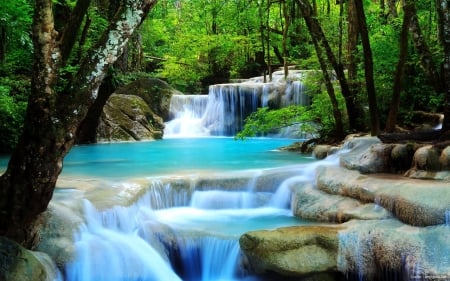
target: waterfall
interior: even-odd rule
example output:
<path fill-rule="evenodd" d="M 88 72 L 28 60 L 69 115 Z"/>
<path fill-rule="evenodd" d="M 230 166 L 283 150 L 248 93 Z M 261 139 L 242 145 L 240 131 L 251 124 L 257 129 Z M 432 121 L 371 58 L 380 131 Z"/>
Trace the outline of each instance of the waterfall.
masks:
<path fill-rule="evenodd" d="M 291 186 L 298 184 L 313 183 L 316 172 L 317 167 L 322 166 L 339 166 L 339 156 L 343 153 L 350 151 L 346 149 L 342 149 L 334 154 L 329 155 L 325 159 L 306 165 L 301 169 L 298 170 L 298 175 L 285 179 L 276 190 L 268 204 L 271 206 L 279 208 L 289 208 L 291 201 Z"/>
<path fill-rule="evenodd" d="M 155 281 L 168 280 L 172 281 L 181 280 L 174 272 L 167 260 L 139 235 L 137 230 L 141 225 L 137 217 L 132 215 L 136 212 L 136 206 L 128 208 L 118 207 L 106 212 L 98 212 L 90 202 L 85 201 L 84 207 L 86 222 L 75 235 L 75 241 L 76 255 L 75 260 L 66 266 L 66 281 L 135 281 L 144 280 Z"/>
<path fill-rule="evenodd" d="M 286 82 L 280 76 L 272 82 L 268 83 L 263 83 L 256 79 L 240 83 L 220 84 L 210 86 L 208 95 L 173 95 L 171 100 L 170 109 L 170 116 L 172 119 L 166 123 L 165 134 L 166 137 L 187 137 L 210 136 L 232 136 L 242 129 L 246 117 L 259 108 L 270 106 L 273 108 L 278 108 L 294 104 L 301 105 L 310 105 L 310 100 L 306 93 L 304 83 L 299 80 L 303 76 L 300 72 L 295 72 Z"/>
<path fill-rule="evenodd" d="M 181 266 L 180 270 L 180 274 L 185 281 L 198 281 L 221 280 L 229 280 L 236 275 L 238 258 L 240 251 L 238 241 L 234 239 L 225 239 L 213 237 L 202 237 L 186 238 L 182 237 L 177 240 L 180 247 Z"/>
<path fill-rule="evenodd" d="M 446 210 L 444 214 L 444 218 L 445 226 L 450 227 L 450 210 Z"/>

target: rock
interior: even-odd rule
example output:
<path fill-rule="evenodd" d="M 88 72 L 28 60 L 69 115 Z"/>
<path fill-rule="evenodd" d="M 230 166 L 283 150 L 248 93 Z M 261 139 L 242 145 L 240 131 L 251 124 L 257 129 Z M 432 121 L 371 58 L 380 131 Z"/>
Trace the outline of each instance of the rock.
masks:
<path fill-rule="evenodd" d="M 34 252 L 27 250 L 16 243 L 4 237 L 0 236 L 0 280 L 29 281 L 56 280 L 56 269 L 46 254 Z"/>
<path fill-rule="evenodd" d="M 440 170 L 440 165 L 439 161 L 440 151 L 432 146 L 423 146 L 425 147 L 421 147 L 415 151 L 413 160 L 414 168 L 420 170 L 432 171 L 436 171 Z"/>
<path fill-rule="evenodd" d="M 151 78 L 141 78 L 127 85 L 116 90 L 115 94 L 120 95 L 135 95 L 143 99 L 150 108 L 153 113 L 159 116 L 165 121 L 167 121 L 169 117 L 170 99 L 173 94 L 183 94 L 176 90 L 164 81 L 159 79 Z"/>
<path fill-rule="evenodd" d="M 162 118 L 156 115 L 142 98 L 132 95 L 124 95 L 112 94 L 103 109 L 100 124 L 97 130 L 98 138 L 97 136 L 98 141 L 123 141 L 134 140 L 157 139 L 162 138 L 164 126 Z"/>
<path fill-rule="evenodd" d="M 334 222 L 341 223 L 353 219 L 361 219 L 365 220 L 378 219 L 383 219 L 391 217 L 390 213 L 383 208 L 372 203 L 364 204 L 360 203 L 358 200 L 338 195 L 332 195 L 321 191 L 311 185 L 304 185 L 293 188 L 292 202 L 291 207 L 294 215 L 304 219 L 322 222 Z"/>
<path fill-rule="evenodd" d="M 332 146 L 330 145 L 318 145 L 314 147 L 312 154 L 312 156 L 316 158 L 317 159 L 323 159 L 327 157 L 330 150 Z"/>
<path fill-rule="evenodd" d="M 359 280 L 385 280 L 386 276 L 400 274 L 405 278 L 399 280 L 438 280 L 440 276 L 450 276 L 450 259 L 444 258 L 450 254 L 450 234 L 448 227 L 442 226 L 424 228 L 405 225 L 395 219 L 385 219 L 383 220 L 354 220 L 338 225 L 302 226 L 250 232 L 242 235 L 239 242 L 249 265 L 258 273 L 275 272 L 284 276 L 295 276 L 300 277 L 320 273 L 332 274 L 336 272 L 340 272 L 345 275 L 351 275 L 358 276 Z"/>
<path fill-rule="evenodd" d="M 394 144 L 385 144 L 379 143 L 379 140 L 374 138 L 361 138 L 360 143 L 356 143 L 353 149 L 349 153 L 344 153 L 341 157 L 341 165 L 349 169 L 357 170 L 363 173 L 374 173 L 389 172 L 391 171 L 390 160 L 391 152 L 394 147 Z"/>
<path fill-rule="evenodd" d="M 442 150 L 439 160 L 441 167 L 444 170 L 450 170 L 450 146 Z"/>
<path fill-rule="evenodd" d="M 408 226 L 403 224 L 396 220 L 390 220 L 349 221 L 339 232 L 338 270 L 343 273 L 349 272 L 365 280 L 385 280 L 383 275 L 394 274 L 401 274 L 405 280 L 438 280 L 437 276 L 449 276 L 450 270 L 449 260 L 442 257 L 447 256 L 450 250 L 449 233 L 447 228 L 443 226 L 425 228 Z"/>
<path fill-rule="evenodd" d="M 241 248 L 244 252 L 252 269 L 257 273 L 274 272 L 278 273 L 284 276 L 307 276 L 315 273 L 332 272 L 337 272 L 338 236 L 338 231 L 341 227 L 319 226 L 302 226 L 300 227 L 291 227 L 281 228 L 271 231 L 259 231 L 249 232 L 241 236 L 239 242 Z"/>
<path fill-rule="evenodd" d="M 41 226 L 40 231 L 40 241 L 36 248 L 36 250 L 43 252 L 49 255 L 56 264 L 61 267 L 65 266 L 68 262 L 72 260 L 75 254 L 74 233 L 84 221 L 82 214 L 82 208 L 81 204 L 70 201 L 70 205 L 67 205 L 51 201 L 48 208 L 43 214 L 44 222 Z"/>
<path fill-rule="evenodd" d="M 416 149 L 414 145 L 408 144 L 395 144 L 391 152 L 390 159 L 391 157 L 391 164 L 393 172 L 404 172 L 411 168 L 412 163 L 414 154 L 414 152 Z"/>
<path fill-rule="evenodd" d="M 445 214 L 446 210 L 450 209 L 450 186 L 448 182 L 413 179 L 392 175 L 363 175 L 356 171 L 352 171 L 341 167 L 320 167 L 317 171 L 317 187 L 326 193 L 350 197 L 358 200 L 362 202 L 369 202 L 378 204 L 385 208 L 404 223 L 417 226 L 427 226 L 441 224 L 445 223 Z"/>

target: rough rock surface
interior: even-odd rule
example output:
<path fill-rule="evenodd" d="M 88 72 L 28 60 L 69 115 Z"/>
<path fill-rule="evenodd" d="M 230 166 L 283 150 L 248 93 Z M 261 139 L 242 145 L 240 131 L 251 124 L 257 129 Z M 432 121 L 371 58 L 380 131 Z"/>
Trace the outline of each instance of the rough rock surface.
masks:
<path fill-rule="evenodd" d="M 264 231 L 257 231 L 246 233 L 241 237 L 240 242 L 249 266 L 258 272 L 276 272 L 284 276 L 298 276 L 305 277 L 319 272 L 332 274 L 337 271 L 347 276 L 354 276 L 359 280 L 450 280 L 450 231 L 449 227 L 450 211 L 449 153 L 449 148 L 441 149 L 430 146 L 410 144 L 382 144 L 376 137 L 350 138 L 344 145 L 344 149 L 338 153 L 340 158 L 340 166 L 318 165 L 315 182 L 309 184 L 300 182 L 291 185 L 292 195 L 291 207 L 295 216 L 323 223 L 318 226 L 303 226 Z M 323 243 L 325 235 L 327 243 Z"/>
<path fill-rule="evenodd" d="M 54 280 L 55 276 L 55 269 L 49 258 L 46 254 L 42 253 L 29 251 L 12 241 L 0 236 L 0 280 L 30 281 Z"/>
<path fill-rule="evenodd" d="M 161 139 L 163 134 L 164 124 L 162 118 L 156 115 L 142 98 L 132 95 L 122 95 L 112 94 L 104 107 L 99 126 L 97 130 L 98 135 L 97 139 L 101 142 L 108 141 L 127 141 L 134 140 L 157 139 Z"/>
<path fill-rule="evenodd" d="M 303 276 L 315 273 L 337 271 L 337 264 L 338 244 L 337 235 L 339 227 L 306 226 L 304 227 L 294 227 L 280 228 L 274 231 L 262 231 L 250 232 L 242 235 L 239 241 L 241 248 L 245 253 L 253 270 L 259 273 L 271 271 L 287 276 Z"/>
<path fill-rule="evenodd" d="M 110 97 L 103 108 L 103 112 L 101 116 L 99 125 L 97 129 L 97 141 L 125 141 L 134 140 L 161 139 L 163 134 L 164 122 L 169 116 L 170 99 L 173 94 L 181 94 L 180 92 L 172 88 L 165 82 L 159 79 L 143 78 L 135 81 L 117 90 Z"/>

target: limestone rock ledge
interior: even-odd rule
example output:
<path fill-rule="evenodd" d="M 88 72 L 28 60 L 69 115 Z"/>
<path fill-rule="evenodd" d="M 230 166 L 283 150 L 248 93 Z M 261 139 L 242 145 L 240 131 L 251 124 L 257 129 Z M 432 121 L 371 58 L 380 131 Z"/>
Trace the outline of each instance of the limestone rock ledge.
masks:
<path fill-rule="evenodd" d="M 248 259 L 248 266 L 259 273 L 275 272 L 284 276 L 295 277 L 303 277 L 322 272 L 337 272 L 353 274 L 362 278 L 357 280 L 388 280 L 385 276 L 403 276 L 399 279 L 395 277 L 391 280 L 449 280 L 441 277 L 449 277 L 450 260 L 448 256 L 450 252 L 450 228 L 443 226 L 422 228 L 405 225 L 394 219 L 385 220 L 354 220 L 338 225 L 304 226 L 284 228 L 268 231 L 255 231 L 244 234 L 240 239 L 240 244 Z"/>
<path fill-rule="evenodd" d="M 343 276 L 355 276 L 355 280 L 450 280 L 450 148 L 439 148 L 425 145 L 407 144 L 382 144 L 376 137 L 350 138 L 339 152 L 332 151 L 328 154 L 339 153 L 340 166 L 318 165 L 315 181 L 311 183 L 298 182 L 290 186 L 292 193 L 291 208 L 295 216 L 318 222 L 316 226 L 311 225 L 285 228 L 267 231 L 255 231 L 244 234 L 240 239 L 240 244 L 247 260 L 247 266 L 259 273 L 274 272 L 283 276 L 303 278 L 320 273 L 339 273 Z"/>

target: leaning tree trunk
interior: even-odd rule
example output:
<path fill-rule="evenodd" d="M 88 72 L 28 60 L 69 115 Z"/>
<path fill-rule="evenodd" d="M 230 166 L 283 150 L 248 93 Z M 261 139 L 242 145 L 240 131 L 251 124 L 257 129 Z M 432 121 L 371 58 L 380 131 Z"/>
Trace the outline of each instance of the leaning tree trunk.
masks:
<path fill-rule="evenodd" d="M 28 247 L 33 246 L 34 232 L 34 224 L 39 216 L 47 207 L 52 197 L 57 179 L 62 169 L 63 159 L 73 145 L 77 128 L 85 116 L 88 109 L 97 98 L 97 91 L 108 68 L 120 55 L 122 49 L 135 29 L 139 25 L 157 0 L 125 0 L 120 9 L 103 35 L 81 64 L 78 72 L 63 91 L 58 91 L 56 85 L 61 64 L 61 46 L 65 44 L 58 39 L 54 26 L 52 0 L 35 0 L 35 13 L 33 19 L 34 60 L 31 92 L 24 124 L 24 130 L 19 143 L 12 154 L 7 169 L 0 179 L 0 235 L 6 236 Z M 78 3 L 89 1 L 79 0 Z"/>
<path fill-rule="evenodd" d="M 357 102 L 354 95 L 350 90 L 342 65 L 339 64 L 327 40 L 320 24 L 314 14 L 310 3 L 306 0 L 297 0 L 303 17 L 309 30 L 310 36 L 315 38 L 325 51 L 326 56 L 329 62 L 332 66 L 336 74 L 337 79 L 340 85 L 342 94 L 345 100 L 350 130 L 359 130 L 362 126 L 359 117 L 360 117 Z"/>
<path fill-rule="evenodd" d="M 342 114 L 339 108 L 338 100 L 337 100 L 332 82 L 331 76 L 327 68 L 326 60 L 323 54 L 321 47 L 315 38 L 312 39 L 321 68 L 328 95 L 332 106 L 333 115 L 335 123 L 335 136 L 338 140 L 342 140 L 344 137 L 344 128 Z"/>

